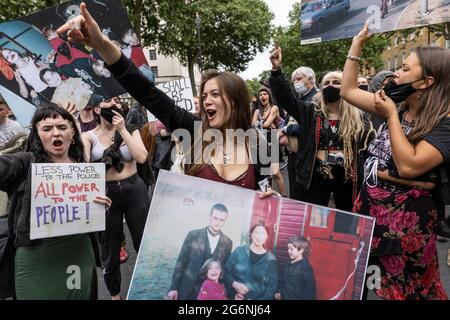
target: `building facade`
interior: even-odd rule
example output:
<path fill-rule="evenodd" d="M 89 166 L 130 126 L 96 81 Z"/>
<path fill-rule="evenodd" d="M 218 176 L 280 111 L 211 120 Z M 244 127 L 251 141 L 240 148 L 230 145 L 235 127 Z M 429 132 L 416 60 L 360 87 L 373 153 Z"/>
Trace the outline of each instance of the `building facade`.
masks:
<path fill-rule="evenodd" d="M 176 80 L 183 78 L 189 78 L 188 66 L 182 64 L 178 59 L 174 57 L 165 56 L 159 53 L 156 46 L 152 47 L 144 47 L 144 53 L 150 67 L 155 76 L 155 80 L 156 84 Z M 200 84 L 201 74 L 198 68 L 194 68 L 195 83 L 198 90 Z"/>
<path fill-rule="evenodd" d="M 450 48 L 450 41 L 445 39 L 443 36 L 439 37 L 430 32 L 428 28 L 424 27 L 417 33 L 413 32 L 406 36 L 399 33 L 396 33 L 390 40 L 390 44 L 387 46 L 382 55 L 385 62 L 384 69 L 385 70 L 395 71 L 401 68 L 403 62 L 409 55 L 415 47 L 423 45 L 428 45 Z"/>

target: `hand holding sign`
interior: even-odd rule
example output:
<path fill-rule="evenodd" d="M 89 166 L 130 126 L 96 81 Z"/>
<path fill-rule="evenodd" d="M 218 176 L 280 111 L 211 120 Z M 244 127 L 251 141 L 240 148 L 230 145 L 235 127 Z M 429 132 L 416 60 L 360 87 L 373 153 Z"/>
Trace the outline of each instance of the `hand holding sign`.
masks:
<path fill-rule="evenodd" d="M 366 22 L 363 27 L 357 35 L 353 38 L 353 42 L 358 44 L 361 46 L 366 42 L 372 37 L 372 35 L 369 31 L 369 24 L 370 23 Z"/>
<path fill-rule="evenodd" d="M 275 47 L 274 51 L 272 51 L 270 55 L 270 59 L 272 64 L 272 68 L 274 69 L 278 69 L 281 67 L 282 55 L 281 47 L 279 46 L 279 42 L 277 39 L 275 42 Z"/>
<path fill-rule="evenodd" d="M 110 208 L 112 204 L 112 200 L 108 197 L 106 196 L 102 196 L 98 195 L 93 201 L 93 202 L 104 205 L 108 209 Z"/>

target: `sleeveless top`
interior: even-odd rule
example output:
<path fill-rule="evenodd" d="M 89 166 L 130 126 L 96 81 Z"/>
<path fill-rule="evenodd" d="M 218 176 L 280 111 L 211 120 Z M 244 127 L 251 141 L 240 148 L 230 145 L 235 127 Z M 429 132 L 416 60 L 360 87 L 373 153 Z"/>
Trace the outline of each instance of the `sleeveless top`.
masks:
<path fill-rule="evenodd" d="M 263 125 L 270 115 L 271 110 L 273 106 L 270 106 L 267 116 L 265 118 L 263 112 L 262 113 L 259 109 L 258 112 L 258 119 L 254 126 L 257 130 L 264 134 L 265 137 L 268 143 L 271 143 L 271 129 L 275 129 L 272 127 L 275 126 L 275 128 L 278 128 L 278 124 L 280 120 L 280 117 L 275 118 L 270 127 L 271 128 L 263 128 Z"/>
<path fill-rule="evenodd" d="M 102 159 L 104 151 L 108 148 L 103 145 L 102 145 L 97 136 L 93 131 L 88 131 L 87 133 L 91 136 L 93 141 L 91 151 L 91 161 L 96 161 Z M 133 158 L 129 150 L 127 145 L 125 144 L 120 146 L 121 159 L 125 162 L 130 162 L 134 159 Z"/>
<path fill-rule="evenodd" d="M 249 164 L 247 170 L 237 178 L 231 181 L 226 180 L 221 177 L 216 170 L 213 165 L 204 164 L 196 175 L 197 177 L 219 182 L 237 186 L 243 187 L 248 189 L 255 190 L 256 182 L 255 170 L 253 164 Z"/>

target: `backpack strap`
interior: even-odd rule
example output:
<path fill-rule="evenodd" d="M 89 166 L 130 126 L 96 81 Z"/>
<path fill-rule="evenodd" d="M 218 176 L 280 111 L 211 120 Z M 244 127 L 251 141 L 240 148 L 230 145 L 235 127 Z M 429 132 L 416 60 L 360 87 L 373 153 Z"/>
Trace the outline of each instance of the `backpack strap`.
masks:
<path fill-rule="evenodd" d="M 316 125 L 315 136 L 315 140 L 316 146 L 319 142 L 320 138 L 321 122 L 322 124 L 320 114 L 318 114 L 316 118 Z"/>

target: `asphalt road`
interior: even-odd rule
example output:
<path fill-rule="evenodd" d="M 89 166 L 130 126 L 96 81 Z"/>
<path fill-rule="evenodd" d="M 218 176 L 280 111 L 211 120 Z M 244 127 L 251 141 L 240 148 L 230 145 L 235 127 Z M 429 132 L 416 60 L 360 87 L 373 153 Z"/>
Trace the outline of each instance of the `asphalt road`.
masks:
<path fill-rule="evenodd" d="M 374 5 L 381 7 L 381 0 L 368 0 L 364 1 L 360 0 L 354 1 L 355 0 L 350 0 L 351 5 L 349 11 L 345 16 L 332 18 L 326 22 L 326 30 L 320 34 L 306 34 L 302 35 L 302 41 L 305 40 L 320 37 L 322 42 L 337 39 L 354 37 L 358 33 L 370 15 L 366 11 L 369 6 Z M 391 30 L 394 28 L 402 13 L 409 3 L 409 0 L 396 0 L 388 9 L 388 13 L 384 18 L 380 20 L 380 29 L 376 30 L 372 32 L 382 32 L 387 30 Z"/>
<path fill-rule="evenodd" d="M 127 240 L 128 240 L 126 245 L 129 255 L 128 261 L 121 265 L 122 279 L 121 296 L 124 300 L 127 296 L 128 289 L 131 282 L 132 276 L 137 255 L 132 248 L 132 240 L 125 223 L 124 225 L 124 229 Z M 450 296 L 450 267 L 446 265 L 447 255 L 447 250 L 450 249 L 450 241 L 445 243 L 437 242 L 441 280 L 445 288 L 448 295 Z M 111 298 L 106 288 L 101 270 L 98 268 L 99 290 L 99 300 L 108 300 Z M 281 171 L 286 183 L 288 190 L 288 183 L 287 168 Z M 369 292 L 368 300 L 380 300 L 377 296 Z"/>

